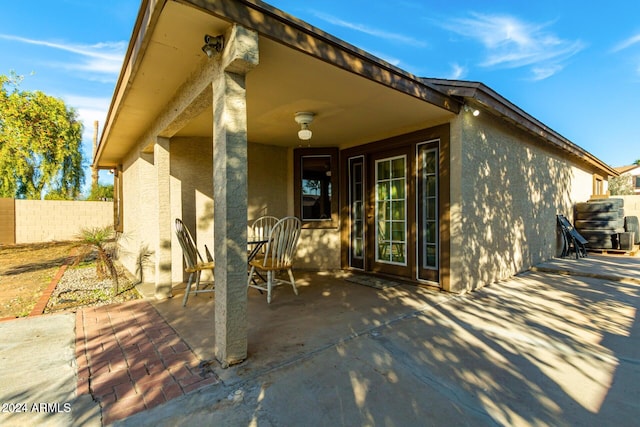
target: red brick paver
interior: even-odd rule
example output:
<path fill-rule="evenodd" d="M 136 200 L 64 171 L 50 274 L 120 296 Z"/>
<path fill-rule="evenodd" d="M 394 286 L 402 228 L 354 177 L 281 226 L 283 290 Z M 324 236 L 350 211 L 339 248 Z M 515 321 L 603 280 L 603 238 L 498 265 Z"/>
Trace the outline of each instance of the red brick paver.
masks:
<path fill-rule="evenodd" d="M 219 382 L 218 377 L 208 369 L 202 369 L 196 355 L 159 314 L 151 304 L 141 299 L 124 303 L 79 310 L 76 315 L 76 354 L 78 369 L 78 394 L 91 393 L 94 399 L 100 403 L 103 414 L 103 424 L 109 424 L 160 404 L 201 387 Z"/>

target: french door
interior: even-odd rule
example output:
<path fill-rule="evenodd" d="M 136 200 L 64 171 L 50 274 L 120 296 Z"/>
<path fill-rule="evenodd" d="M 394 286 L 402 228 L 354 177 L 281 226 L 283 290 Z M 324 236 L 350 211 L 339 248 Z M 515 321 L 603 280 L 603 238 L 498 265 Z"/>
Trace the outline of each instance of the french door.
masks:
<path fill-rule="evenodd" d="M 393 151 L 356 156 L 347 159 L 349 219 L 349 250 L 348 257 L 349 267 L 433 282 L 439 282 L 440 243 L 439 226 L 439 150 L 437 141 L 418 144 Z"/>
<path fill-rule="evenodd" d="M 412 248 L 414 244 L 413 234 L 414 206 L 411 196 L 412 192 L 411 178 L 412 160 L 408 149 L 400 149 L 389 152 L 372 154 L 369 158 L 368 165 L 368 177 L 366 213 L 366 237 L 365 241 L 367 258 L 367 268 L 372 271 L 407 277 L 411 277 L 412 264 L 415 257 Z"/>

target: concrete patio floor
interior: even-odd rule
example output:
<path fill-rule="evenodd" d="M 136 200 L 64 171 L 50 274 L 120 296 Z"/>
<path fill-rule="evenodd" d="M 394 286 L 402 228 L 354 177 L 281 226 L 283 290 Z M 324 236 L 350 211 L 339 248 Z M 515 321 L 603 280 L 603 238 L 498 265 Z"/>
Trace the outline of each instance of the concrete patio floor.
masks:
<path fill-rule="evenodd" d="M 472 293 L 456 296 L 405 285 L 381 291 L 343 281 L 338 275 L 297 272 L 301 291 L 297 298 L 287 286 L 278 289 L 270 306 L 256 290 L 249 293 L 249 360 L 227 369 L 212 366 L 222 381 L 116 423 L 120 425 L 299 425 L 500 425 L 519 426 L 542 425 L 567 426 L 636 425 L 640 412 L 640 321 L 640 257 L 590 255 L 587 259 L 555 259 L 535 267 L 542 271 L 530 271 Z M 183 309 L 178 298 L 153 304 L 203 360 L 212 358 L 212 299 L 196 297 Z"/>
<path fill-rule="evenodd" d="M 465 295 L 453 295 L 405 284 L 381 290 L 345 281 L 346 273 L 296 272 L 300 295 L 294 295 L 290 287 L 277 287 L 271 304 L 254 289 L 249 290 L 249 358 L 244 362 L 224 370 L 214 361 L 213 300 L 208 293 L 192 298 L 184 309 L 179 287 L 169 301 L 145 300 L 84 310 L 78 313 L 35 317 L 0 323 L 0 367 L 4 380 L 0 392 L 3 402 L 17 401 L 68 404 L 56 413 L 0 413 L 0 425 L 103 425 L 148 426 L 211 425 L 229 426 L 252 425 L 382 425 L 635 426 L 640 415 L 640 257 L 591 255 L 585 259 L 553 259 L 514 277 Z M 116 401 L 109 405 L 110 388 L 99 407 L 96 387 L 111 380 L 106 370 L 86 381 L 80 348 L 84 342 L 87 360 L 96 367 L 106 348 L 121 348 L 123 354 L 107 357 L 112 374 L 128 380 L 113 385 Z M 144 363 L 147 369 L 140 374 L 134 366 Z M 91 324 L 102 325 L 99 332 Z M 151 370 L 150 364 L 164 369 Z"/>
<path fill-rule="evenodd" d="M 444 302 L 455 295 L 441 292 L 434 288 L 424 288 L 398 283 L 398 286 L 378 289 L 345 281 L 352 274 L 343 272 L 327 273 L 298 271 L 295 275 L 299 295 L 295 295 L 289 284 L 275 287 L 272 303 L 268 304 L 265 296 L 253 288 L 248 291 L 248 359 L 234 369 L 221 369 L 215 360 L 214 349 L 214 300 L 212 294 L 190 295 L 186 308 L 182 306 L 184 284 L 178 285 L 174 290 L 174 298 L 161 301 L 150 299 L 152 304 L 169 324 L 190 347 L 201 360 L 210 361 L 217 367 L 216 372 L 227 385 L 287 364 L 291 361 L 334 345 L 336 338 L 346 339 L 360 335 L 410 314 Z M 154 294 L 149 290 L 148 295 Z"/>

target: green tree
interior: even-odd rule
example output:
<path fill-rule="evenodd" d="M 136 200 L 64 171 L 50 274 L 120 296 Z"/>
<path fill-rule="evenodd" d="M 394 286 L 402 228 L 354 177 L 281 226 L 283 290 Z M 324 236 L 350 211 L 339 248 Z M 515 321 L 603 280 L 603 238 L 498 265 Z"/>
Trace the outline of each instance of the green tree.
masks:
<path fill-rule="evenodd" d="M 101 200 L 113 200 L 113 196 L 114 186 L 110 184 L 108 185 L 99 185 L 92 188 L 87 200 L 94 200 L 92 201 Z"/>
<path fill-rule="evenodd" d="M 18 89 L 22 78 L 11 72 L 10 76 L 0 75 L 0 197 L 10 197 L 32 199 L 41 199 L 44 192 L 55 193 L 52 197 L 74 199 L 79 195 L 84 179 L 83 161 L 81 149 L 82 126 L 74 109 L 67 107 L 62 100 L 45 94 L 39 91 L 22 91 Z"/>
<path fill-rule="evenodd" d="M 611 195 L 633 195 L 634 193 L 632 179 L 631 175 L 622 175 L 617 177 L 613 177 L 609 179 L 609 184 L 608 188 Z"/>
<path fill-rule="evenodd" d="M 640 165 L 640 159 L 638 159 L 632 164 L 639 165 Z"/>

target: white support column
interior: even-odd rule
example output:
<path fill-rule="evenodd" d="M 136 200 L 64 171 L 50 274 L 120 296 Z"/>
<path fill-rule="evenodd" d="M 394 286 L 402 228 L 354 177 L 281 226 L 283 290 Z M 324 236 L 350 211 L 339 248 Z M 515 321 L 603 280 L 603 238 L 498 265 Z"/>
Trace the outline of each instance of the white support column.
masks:
<path fill-rule="evenodd" d="M 221 67 L 213 82 L 213 154 L 214 168 L 213 177 L 214 199 L 214 256 L 216 264 L 215 273 L 215 356 L 224 368 L 242 361 L 247 357 L 247 171 L 247 122 L 245 74 L 258 64 L 258 38 L 257 33 L 235 25 L 225 37 L 226 45 L 221 60 Z"/>
<path fill-rule="evenodd" d="M 157 195 L 156 204 L 157 220 L 157 237 L 155 251 L 155 297 L 158 299 L 164 299 L 172 296 L 172 278 L 171 263 L 172 259 L 171 244 L 172 229 L 171 208 L 170 181 L 170 140 L 167 138 L 157 137 L 154 147 L 154 165 L 156 173 Z"/>

